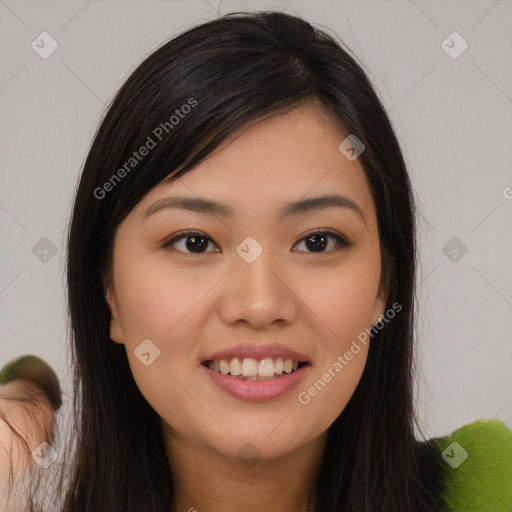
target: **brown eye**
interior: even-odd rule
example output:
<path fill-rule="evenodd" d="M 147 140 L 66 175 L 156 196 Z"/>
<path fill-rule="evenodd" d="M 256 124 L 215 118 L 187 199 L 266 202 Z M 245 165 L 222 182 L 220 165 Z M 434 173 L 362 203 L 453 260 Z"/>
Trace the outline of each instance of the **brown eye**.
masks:
<path fill-rule="evenodd" d="M 335 233 L 327 231 L 320 231 L 311 233 L 302 239 L 299 243 L 304 243 L 310 252 L 319 253 L 331 252 L 333 250 L 338 250 L 349 245 L 347 241 L 342 237 Z M 329 246 L 329 240 L 333 240 L 334 249 L 325 251 L 324 249 Z"/>
<path fill-rule="evenodd" d="M 350 245 L 345 238 L 333 232 L 325 231 L 318 231 L 309 234 L 298 242 L 306 244 L 307 252 L 316 253 L 328 253 Z M 177 247 L 178 251 L 191 254 L 204 254 L 211 251 L 206 250 L 210 241 L 214 244 L 213 240 L 200 231 L 187 231 L 171 238 L 162 244 L 162 248 L 167 248 L 175 246 L 176 244 L 181 243 L 181 247 Z M 324 250 L 330 246 L 330 249 Z"/>
<path fill-rule="evenodd" d="M 185 241 L 178 250 L 181 252 L 196 254 L 201 254 L 205 253 L 204 249 L 208 247 L 208 242 L 213 242 L 211 239 L 202 233 L 197 231 L 190 231 L 182 233 L 168 240 L 162 245 L 162 248 L 167 248 L 173 246 L 179 242 Z"/>

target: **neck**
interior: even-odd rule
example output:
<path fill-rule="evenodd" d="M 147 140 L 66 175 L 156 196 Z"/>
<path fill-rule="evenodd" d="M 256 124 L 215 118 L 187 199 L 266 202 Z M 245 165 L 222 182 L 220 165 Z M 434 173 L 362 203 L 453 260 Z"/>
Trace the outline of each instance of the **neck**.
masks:
<path fill-rule="evenodd" d="M 229 458 L 207 447 L 188 442 L 164 423 L 163 427 L 167 453 L 173 473 L 175 485 L 175 496 L 173 512 L 240 512 L 261 512 L 261 510 L 278 510 L 282 512 L 314 512 L 314 503 L 308 499 L 314 488 L 325 444 L 325 435 L 315 439 L 294 452 L 279 458 L 244 460 Z"/>

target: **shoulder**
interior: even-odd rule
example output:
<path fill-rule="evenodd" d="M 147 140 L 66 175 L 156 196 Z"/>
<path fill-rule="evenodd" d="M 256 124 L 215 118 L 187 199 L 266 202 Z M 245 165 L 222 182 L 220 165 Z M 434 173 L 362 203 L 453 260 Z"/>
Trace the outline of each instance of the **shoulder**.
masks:
<path fill-rule="evenodd" d="M 512 512 L 512 431 L 500 420 L 478 421 L 465 425 L 451 433 L 451 435 L 433 439 L 437 444 L 442 458 L 446 464 L 443 491 L 443 497 L 446 505 L 445 512 L 502 512 Z"/>

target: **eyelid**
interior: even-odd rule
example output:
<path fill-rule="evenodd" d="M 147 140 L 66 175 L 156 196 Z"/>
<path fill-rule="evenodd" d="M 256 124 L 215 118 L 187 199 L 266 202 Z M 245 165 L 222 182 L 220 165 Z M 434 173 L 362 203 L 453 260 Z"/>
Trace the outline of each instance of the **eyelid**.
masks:
<path fill-rule="evenodd" d="M 216 245 L 214 241 L 205 233 L 201 231 L 197 230 L 185 230 L 180 232 L 180 231 L 175 233 L 169 237 L 162 243 L 161 248 L 165 249 L 170 247 L 173 244 L 181 240 L 182 239 L 195 236 L 202 237 L 210 241 Z M 188 253 L 181 251 L 177 251 L 186 254 L 197 254 L 195 255 L 208 254 L 206 253 Z"/>
<path fill-rule="evenodd" d="M 348 240 L 346 236 L 331 228 L 315 228 L 300 236 L 294 246 L 304 241 L 308 237 L 314 235 L 325 235 L 335 239 L 337 244 L 337 248 L 328 251 L 316 253 L 314 252 L 298 251 L 301 252 L 305 252 L 308 254 L 330 254 L 342 248 L 348 248 L 353 244 Z M 161 244 L 161 248 L 166 249 L 170 247 L 173 244 L 185 238 L 196 236 L 202 237 L 211 242 L 218 247 L 218 245 L 204 232 L 197 230 L 185 230 L 183 231 L 174 233 Z M 178 251 L 179 252 L 185 254 L 203 255 L 209 253 L 197 253 Z"/>
<path fill-rule="evenodd" d="M 316 228 L 300 236 L 300 237 L 294 246 L 304 242 L 309 236 L 316 235 L 325 235 L 334 239 L 336 243 L 336 247 L 333 249 L 327 251 L 315 253 L 316 252 L 302 251 L 297 251 L 310 255 L 326 256 L 337 252 L 342 249 L 349 248 L 352 244 L 347 238 L 346 236 L 337 231 L 330 228 Z"/>
<path fill-rule="evenodd" d="M 326 227 L 324 228 L 315 228 L 311 230 L 300 236 L 298 241 L 302 241 L 305 238 L 314 234 L 323 234 L 330 235 L 336 238 L 339 238 L 343 243 L 347 245 L 351 245 L 351 243 L 345 235 L 338 231 L 331 228 Z"/>

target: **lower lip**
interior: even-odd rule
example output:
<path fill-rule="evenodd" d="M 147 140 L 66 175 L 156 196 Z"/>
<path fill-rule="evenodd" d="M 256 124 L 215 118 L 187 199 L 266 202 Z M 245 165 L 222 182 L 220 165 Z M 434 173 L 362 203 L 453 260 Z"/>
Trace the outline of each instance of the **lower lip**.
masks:
<path fill-rule="evenodd" d="M 230 395 L 239 399 L 253 401 L 267 401 L 276 399 L 283 396 L 297 386 L 307 373 L 310 366 L 309 364 L 303 366 L 292 373 L 288 374 L 282 374 L 282 376 L 267 380 L 243 380 L 227 375 L 222 374 L 201 365 L 204 370 L 217 386 Z"/>

